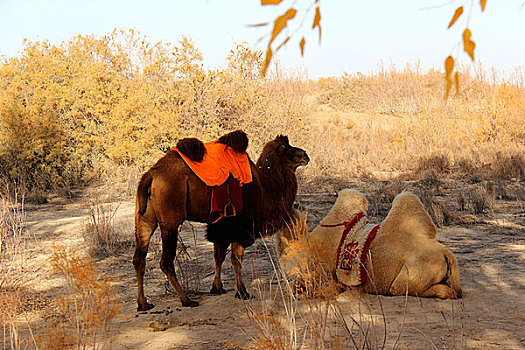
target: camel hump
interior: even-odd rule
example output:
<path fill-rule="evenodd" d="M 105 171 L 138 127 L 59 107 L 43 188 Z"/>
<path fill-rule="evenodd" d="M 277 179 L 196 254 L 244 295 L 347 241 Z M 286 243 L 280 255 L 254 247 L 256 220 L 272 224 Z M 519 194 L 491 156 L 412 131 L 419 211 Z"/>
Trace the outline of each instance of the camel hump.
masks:
<path fill-rule="evenodd" d="M 395 231 L 400 231 L 407 234 L 414 235 L 420 235 L 435 239 L 437 229 L 421 201 L 416 195 L 410 192 L 402 192 L 396 196 L 392 204 L 392 207 L 382 225 L 385 230 L 389 227 L 395 228 Z"/>
<path fill-rule="evenodd" d="M 321 220 L 321 224 L 337 224 L 345 221 L 349 221 L 353 218 L 355 214 L 362 213 L 366 213 L 368 209 L 368 202 L 364 195 L 358 191 L 353 189 L 343 189 L 338 194 L 336 201 L 325 218 Z"/>
<path fill-rule="evenodd" d="M 248 138 L 245 132 L 241 130 L 237 130 L 232 132 L 231 132 L 220 137 L 217 142 L 224 144 L 230 147 L 236 151 L 241 153 L 245 153 L 248 146 Z"/>
<path fill-rule="evenodd" d="M 203 159 L 206 151 L 203 142 L 196 138 L 185 138 L 180 140 L 179 140 L 176 146 L 178 150 L 192 161 L 197 162 L 201 162 Z"/>

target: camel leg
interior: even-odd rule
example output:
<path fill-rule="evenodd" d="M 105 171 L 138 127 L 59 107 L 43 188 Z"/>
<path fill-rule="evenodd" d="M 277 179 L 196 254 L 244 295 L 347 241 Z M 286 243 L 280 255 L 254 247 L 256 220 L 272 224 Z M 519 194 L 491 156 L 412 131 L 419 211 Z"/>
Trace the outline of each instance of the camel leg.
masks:
<path fill-rule="evenodd" d="M 137 217 L 136 222 L 136 247 L 133 259 L 137 280 L 138 290 L 137 305 L 138 303 L 137 311 L 145 311 L 154 307 L 154 305 L 148 303 L 144 293 L 144 284 L 143 280 L 146 264 L 146 258 L 151 237 L 157 226 L 157 222 L 153 223 L 145 221 L 142 217 Z"/>
<path fill-rule="evenodd" d="M 443 299 L 450 299 L 455 297 L 450 286 L 440 282 L 446 274 L 446 266 L 440 266 L 441 262 L 441 258 L 438 263 L 428 264 L 419 266 L 419 269 L 415 268 L 402 268 L 392 284 L 389 291 L 393 295 L 404 295 L 407 291 L 408 286 L 408 294 L 421 297 L 435 297 Z M 443 264 L 446 264 L 443 259 Z M 408 272 L 410 269 L 410 275 Z"/>
<path fill-rule="evenodd" d="M 167 227 L 161 224 L 162 246 L 162 254 L 160 264 L 161 269 L 167 276 L 177 293 L 181 302 L 183 307 L 195 307 L 199 305 L 199 303 L 190 299 L 183 290 L 175 274 L 174 261 L 176 255 L 178 234 L 181 224 L 174 226 Z"/>
<path fill-rule="evenodd" d="M 455 297 L 452 290 L 448 285 L 444 284 L 436 284 L 431 286 L 427 289 L 419 294 L 420 297 L 434 297 L 442 299 L 452 299 Z"/>
<path fill-rule="evenodd" d="M 242 280 L 242 264 L 243 256 L 245 248 L 238 243 L 234 241 L 231 246 L 231 261 L 234 268 L 236 285 L 237 293 L 236 291 L 235 297 L 240 299 L 247 300 L 253 297 L 248 293 L 244 284 Z"/>
<path fill-rule="evenodd" d="M 227 293 L 227 292 L 223 287 L 221 280 L 221 271 L 222 265 L 225 259 L 227 250 L 227 245 L 216 243 L 214 243 L 214 249 L 215 271 L 215 276 L 210 293 L 210 294 L 215 295 L 219 295 Z"/>

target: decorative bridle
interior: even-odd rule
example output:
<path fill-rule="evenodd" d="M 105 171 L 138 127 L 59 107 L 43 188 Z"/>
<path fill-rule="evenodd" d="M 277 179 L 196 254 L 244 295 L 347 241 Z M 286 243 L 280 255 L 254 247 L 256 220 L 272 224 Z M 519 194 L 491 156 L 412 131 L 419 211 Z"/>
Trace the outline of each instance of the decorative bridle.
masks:
<path fill-rule="evenodd" d="M 352 220 L 344 222 L 337 224 L 322 224 L 319 226 L 324 227 L 333 227 L 344 226 L 345 228 L 344 232 L 346 233 L 347 232 L 358 222 L 365 216 L 364 213 L 357 213 L 352 219 Z"/>
<path fill-rule="evenodd" d="M 349 232 L 361 219 L 365 217 L 364 212 L 363 214 L 362 212 L 355 215 L 354 216 L 350 221 L 343 222 L 338 224 L 322 224 L 319 226 L 324 227 L 335 227 L 344 226 L 345 228 L 339 242 L 338 250 L 339 250 L 347 236 Z M 368 223 L 368 220 L 366 220 L 366 223 Z"/>

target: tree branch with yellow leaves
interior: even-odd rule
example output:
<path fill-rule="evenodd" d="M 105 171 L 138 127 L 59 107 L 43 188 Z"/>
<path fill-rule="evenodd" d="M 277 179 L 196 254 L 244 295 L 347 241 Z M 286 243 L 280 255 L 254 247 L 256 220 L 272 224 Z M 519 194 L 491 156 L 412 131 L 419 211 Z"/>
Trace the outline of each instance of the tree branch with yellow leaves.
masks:
<path fill-rule="evenodd" d="M 275 52 L 291 41 L 292 35 L 287 35 L 273 50 L 273 46 L 285 28 L 289 27 L 289 23 L 297 18 L 298 11 L 295 7 L 300 0 L 295 0 L 287 10 L 273 21 L 273 26 L 266 50 L 265 60 L 262 67 L 262 71 L 263 77 L 266 73 Z M 471 17 L 474 6 L 478 5 L 478 0 L 470 0 L 470 4 L 468 8 L 468 15 L 466 25 L 462 35 L 463 50 L 474 62 L 474 55 L 476 44 L 472 39 L 472 33 L 469 27 Z M 446 88 L 445 97 L 447 98 L 454 83 L 456 88 L 456 92 L 459 93 L 459 74 L 455 69 L 455 60 L 453 55 L 449 55 L 445 60 L 445 78 Z M 303 0 L 310 3 L 303 15 L 303 24 L 312 10 L 315 6 L 315 13 L 313 16 L 312 29 L 318 29 L 320 43 L 321 37 L 321 14 L 319 0 Z M 447 29 L 449 29 L 464 15 L 465 4 L 456 8 Z M 283 0 L 261 0 L 261 6 L 273 6 L 283 4 Z M 303 57 L 306 40 L 303 34 L 299 42 L 300 51 Z M 479 5 L 484 13 L 487 0 L 479 0 Z M 271 24 L 271 22 L 267 22 L 254 25 L 252 26 L 266 26 Z"/>

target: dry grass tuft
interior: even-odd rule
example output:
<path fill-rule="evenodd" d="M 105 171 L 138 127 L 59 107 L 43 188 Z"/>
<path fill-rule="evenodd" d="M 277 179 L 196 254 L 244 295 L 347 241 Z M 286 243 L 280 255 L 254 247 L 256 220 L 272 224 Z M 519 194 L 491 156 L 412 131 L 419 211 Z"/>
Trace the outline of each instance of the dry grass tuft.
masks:
<path fill-rule="evenodd" d="M 290 224 L 290 226 L 280 232 L 279 237 L 278 245 L 281 267 L 284 272 L 294 281 L 294 289 L 299 298 L 317 298 L 331 300 L 340 292 L 332 274 L 329 272 L 326 257 L 327 253 L 322 243 L 318 238 L 311 236 L 308 232 L 307 215 L 305 211 L 301 211 L 295 221 Z"/>
<path fill-rule="evenodd" d="M 2 195 L 0 193 L 0 260 L 3 262 L 0 265 L 0 288 L 4 287 L 8 285 L 17 284 L 12 279 L 13 270 L 20 265 L 23 260 L 24 254 L 29 236 L 24 224 L 24 219 L 25 197 L 15 188 L 12 195 L 11 190 L 8 186 Z"/>
<path fill-rule="evenodd" d="M 442 154 L 433 154 L 431 155 L 422 157 L 418 162 L 417 171 L 420 172 L 431 171 L 439 174 L 444 173 L 449 171 L 450 167 L 450 163 L 449 158 Z"/>
<path fill-rule="evenodd" d="M 497 152 L 494 157 L 494 159 L 491 168 L 495 178 L 502 179 L 516 179 L 521 181 L 525 181 L 525 155 L 522 153 L 518 153 L 506 154 L 502 152 Z"/>
<path fill-rule="evenodd" d="M 110 256 L 123 251 L 128 251 L 132 244 L 130 239 L 131 235 L 126 232 L 115 224 L 115 216 L 121 204 L 114 205 L 112 204 L 104 204 L 97 201 L 90 203 L 83 231 L 84 238 L 88 244 L 92 254 L 98 257 Z"/>
<path fill-rule="evenodd" d="M 23 268 L 24 266 L 30 237 L 25 225 L 25 197 L 20 188 L 16 184 L 6 186 L 0 194 L 0 327 L 3 332 L 3 340 L 0 345 L 4 349 L 22 349 L 32 346 L 37 347 L 33 337 L 24 339 L 20 333 L 22 328 L 27 328 L 28 332 L 32 335 L 30 324 L 20 316 L 27 301 L 27 297 L 23 296 L 23 283 L 28 277 Z"/>
<path fill-rule="evenodd" d="M 467 195 L 468 201 L 473 210 L 475 214 L 481 214 L 486 212 L 492 210 L 495 201 L 494 194 L 489 192 L 485 186 L 481 185 L 476 185 L 467 191 Z"/>
<path fill-rule="evenodd" d="M 111 321 L 120 311 L 120 307 L 114 298 L 114 292 L 111 286 L 110 278 L 99 274 L 92 259 L 83 257 L 69 249 L 54 246 L 50 261 L 54 272 L 64 277 L 66 282 L 66 289 L 64 295 L 56 298 L 59 315 L 48 323 L 45 332 L 38 336 L 38 341 L 42 349 L 65 349 L 74 346 L 80 349 L 93 348 L 103 348 L 107 337 L 108 328 Z"/>
<path fill-rule="evenodd" d="M 197 242 L 197 232 L 194 226 L 190 223 L 187 224 L 191 227 L 193 243 L 189 244 L 185 242 L 180 234 L 178 238 L 177 252 L 175 260 L 175 266 L 177 275 L 182 288 L 188 293 L 197 293 L 200 289 L 202 278 L 206 271 L 203 271 L 199 264 L 199 254 L 197 250 L 198 245 Z M 166 281 L 166 287 L 170 292 L 175 293 L 171 284 L 167 279 Z"/>

